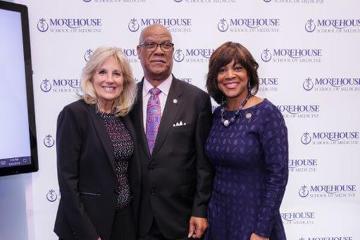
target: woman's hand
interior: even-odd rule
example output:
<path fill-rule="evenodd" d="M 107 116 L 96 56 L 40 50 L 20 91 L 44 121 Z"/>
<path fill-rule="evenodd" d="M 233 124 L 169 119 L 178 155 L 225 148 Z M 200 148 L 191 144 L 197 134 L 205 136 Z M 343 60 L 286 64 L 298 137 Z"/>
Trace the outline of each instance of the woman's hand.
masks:
<path fill-rule="evenodd" d="M 254 233 L 252 233 L 250 239 L 251 240 L 269 240 L 269 238 L 263 237 L 258 235 Z"/>

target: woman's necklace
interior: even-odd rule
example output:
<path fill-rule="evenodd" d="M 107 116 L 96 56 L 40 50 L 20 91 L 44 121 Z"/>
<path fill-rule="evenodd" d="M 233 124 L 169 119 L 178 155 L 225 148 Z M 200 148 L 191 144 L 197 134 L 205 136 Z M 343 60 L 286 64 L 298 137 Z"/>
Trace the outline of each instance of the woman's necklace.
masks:
<path fill-rule="evenodd" d="M 221 109 L 221 121 L 225 127 L 227 127 L 234 122 L 236 118 L 240 115 L 240 112 L 243 108 L 252 95 L 252 94 L 249 93 L 246 97 L 241 103 L 239 108 L 230 119 L 225 119 L 224 117 L 225 107 L 225 103 L 224 105 Z"/>

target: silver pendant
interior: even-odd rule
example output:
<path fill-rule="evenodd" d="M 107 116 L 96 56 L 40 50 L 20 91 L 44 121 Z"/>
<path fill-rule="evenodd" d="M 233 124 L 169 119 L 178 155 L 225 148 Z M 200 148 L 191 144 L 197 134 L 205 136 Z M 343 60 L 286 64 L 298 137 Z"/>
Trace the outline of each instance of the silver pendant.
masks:
<path fill-rule="evenodd" d="M 226 127 L 228 127 L 230 123 L 230 121 L 228 120 L 224 120 L 223 125 Z"/>

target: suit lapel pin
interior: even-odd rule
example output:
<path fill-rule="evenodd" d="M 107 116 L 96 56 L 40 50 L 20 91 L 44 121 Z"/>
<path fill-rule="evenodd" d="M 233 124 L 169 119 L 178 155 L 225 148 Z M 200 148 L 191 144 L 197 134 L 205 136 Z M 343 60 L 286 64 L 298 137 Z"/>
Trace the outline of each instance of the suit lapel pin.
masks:
<path fill-rule="evenodd" d="M 178 103 L 178 100 L 177 99 L 173 99 L 173 103 L 176 104 Z"/>

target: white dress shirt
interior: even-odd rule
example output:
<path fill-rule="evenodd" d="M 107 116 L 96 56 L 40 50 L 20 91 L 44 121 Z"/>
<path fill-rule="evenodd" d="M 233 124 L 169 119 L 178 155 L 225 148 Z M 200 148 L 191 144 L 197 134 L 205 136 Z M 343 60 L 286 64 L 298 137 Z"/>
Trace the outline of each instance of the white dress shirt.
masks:
<path fill-rule="evenodd" d="M 157 86 L 157 88 L 161 90 L 161 93 L 159 95 L 160 104 L 161 108 L 161 117 L 164 110 L 167 98 L 172 81 L 172 75 L 170 75 L 170 76 Z M 153 86 L 145 77 L 144 80 L 142 93 L 143 107 L 143 117 L 144 129 L 146 133 L 146 127 L 147 109 L 147 104 L 151 95 L 148 91 L 153 88 Z"/>

